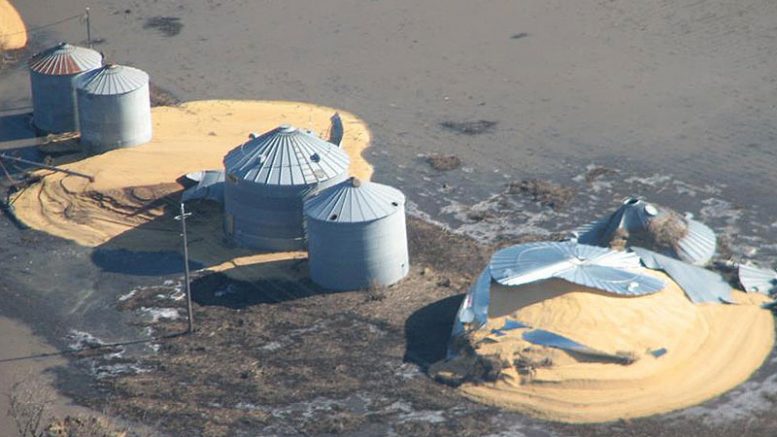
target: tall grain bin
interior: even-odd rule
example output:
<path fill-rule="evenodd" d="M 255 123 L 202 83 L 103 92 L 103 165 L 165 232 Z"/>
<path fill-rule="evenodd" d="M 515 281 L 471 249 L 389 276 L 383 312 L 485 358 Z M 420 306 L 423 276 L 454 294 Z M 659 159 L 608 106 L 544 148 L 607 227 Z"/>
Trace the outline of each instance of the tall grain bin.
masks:
<path fill-rule="evenodd" d="M 346 179 L 350 159 L 343 150 L 309 133 L 285 124 L 257 137 L 252 135 L 249 141 L 229 152 L 224 159 L 226 178 L 224 189 L 225 217 L 225 234 L 239 246 L 262 250 L 291 250 L 304 248 L 304 234 L 302 212 L 303 198 Z"/>
<path fill-rule="evenodd" d="M 149 75 L 138 69 L 120 65 L 110 64 L 84 74 L 76 82 L 76 91 L 81 142 L 84 146 L 98 153 L 110 150 L 142 144 L 150 141 L 152 132 L 151 122 L 149 88 Z"/>
<path fill-rule="evenodd" d="M 306 200 L 304 209 L 307 231 L 310 274 L 313 281 L 326 288 L 336 290 L 349 290 L 379 286 L 388 286 L 398 281 L 408 274 L 409 268 L 405 214 L 405 196 L 397 189 L 377 183 L 361 182 L 355 178 L 351 178 Z"/>
<path fill-rule="evenodd" d="M 85 72 L 98 68 L 102 65 L 102 55 L 96 51 L 86 48 L 74 46 L 63 42 L 58 45 L 36 54 L 29 61 L 29 68 L 31 89 L 33 105 L 33 122 L 36 127 L 46 132 L 55 133 L 69 132 L 77 130 L 75 94 L 74 90 L 75 80 Z"/>

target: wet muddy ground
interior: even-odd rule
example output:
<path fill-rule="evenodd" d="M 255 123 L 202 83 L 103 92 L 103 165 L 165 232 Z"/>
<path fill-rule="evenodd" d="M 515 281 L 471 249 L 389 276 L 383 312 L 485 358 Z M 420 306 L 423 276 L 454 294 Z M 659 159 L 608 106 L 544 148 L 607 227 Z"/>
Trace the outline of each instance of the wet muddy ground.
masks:
<path fill-rule="evenodd" d="M 14 245 L 3 246 L 4 313 L 35 326 L 37 333 L 66 353 L 70 366 L 55 369 L 56 386 L 81 404 L 127 420 L 154 426 L 171 435 L 561 435 L 680 435 L 703 430 L 710 435 L 762 435 L 777 430 L 777 424 L 770 417 L 777 395 L 776 356 L 747 383 L 721 398 L 681 412 L 653 418 L 596 426 L 555 425 L 467 401 L 450 388 L 432 381 L 424 372 L 429 364 L 443 357 L 453 317 L 465 290 L 493 247 L 412 218 L 408 225 L 414 266 L 407 280 L 389 289 L 329 294 L 309 284 L 262 281 L 248 283 L 232 280 L 219 273 L 196 272 L 193 284 L 197 330 L 192 336 L 179 336 L 186 326 L 180 273 L 141 272 L 125 263 L 99 268 L 88 262 L 91 250 L 29 230 L 21 231 L 4 218 L 0 224 L 0 234 Z M 182 260 L 169 254 L 147 255 L 173 272 Z M 540 238 L 528 233 L 511 241 Z"/>

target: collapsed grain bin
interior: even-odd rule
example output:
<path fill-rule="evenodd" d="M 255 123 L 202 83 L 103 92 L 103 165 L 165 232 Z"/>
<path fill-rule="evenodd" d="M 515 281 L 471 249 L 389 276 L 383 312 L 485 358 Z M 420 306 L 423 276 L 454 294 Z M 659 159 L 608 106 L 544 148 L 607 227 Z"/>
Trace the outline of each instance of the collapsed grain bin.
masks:
<path fill-rule="evenodd" d="M 99 69 L 93 70 L 81 76 L 76 82 L 76 92 L 78 112 L 78 120 L 81 133 L 81 143 L 93 152 L 99 153 L 115 149 L 142 144 L 150 141 L 152 134 L 149 89 L 149 76 L 141 70 L 126 66 L 109 64 Z"/>
<path fill-rule="evenodd" d="M 346 180 L 350 159 L 343 150 L 309 133 L 288 125 L 283 125 L 259 136 L 251 135 L 249 141 L 229 152 L 224 159 L 226 178 L 224 192 L 225 222 L 224 226 L 227 237 L 237 245 L 260 250 L 291 250 L 304 248 L 304 235 L 302 209 L 304 197 Z"/>
<path fill-rule="evenodd" d="M 405 215 L 405 196 L 397 189 L 377 183 L 362 182 L 354 177 L 305 200 L 304 211 L 307 233 L 310 274 L 313 281 L 327 289 L 348 290 L 391 285 L 406 276 L 409 270 Z"/>
<path fill-rule="evenodd" d="M 76 112 L 76 101 L 74 89 L 76 79 L 84 73 L 102 66 L 102 55 L 96 51 L 86 48 L 75 46 L 63 42 L 55 46 L 34 55 L 29 62 L 30 81 L 33 105 L 33 123 L 38 129 L 51 133 L 71 132 L 77 130 Z"/>

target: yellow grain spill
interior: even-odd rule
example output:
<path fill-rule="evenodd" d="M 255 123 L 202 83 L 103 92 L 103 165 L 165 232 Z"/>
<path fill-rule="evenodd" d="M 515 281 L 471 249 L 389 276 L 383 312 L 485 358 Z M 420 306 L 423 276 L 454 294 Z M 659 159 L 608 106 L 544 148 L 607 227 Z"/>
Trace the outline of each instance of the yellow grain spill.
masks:
<path fill-rule="evenodd" d="M 0 50 L 14 50 L 24 48 L 27 44 L 28 40 L 27 29 L 20 15 L 13 5 L 7 0 L 0 0 Z"/>
<path fill-rule="evenodd" d="M 663 279 L 669 285 L 659 293 L 640 297 L 620 297 L 559 280 L 552 280 L 512 290 L 493 292 L 490 306 L 513 308 L 510 313 L 490 320 L 478 339 L 477 354 L 497 356 L 505 362 L 514 363 L 518 360 L 532 364 L 519 370 L 515 365 L 509 366 L 495 383 L 465 383 L 460 388 L 465 395 L 481 402 L 516 410 L 549 420 L 577 423 L 600 422 L 659 414 L 694 405 L 717 396 L 745 381 L 763 362 L 771 351 L 774 343 L 774 320 L 770 311 L 760 308 L 760 304 L 768 300 L 765 296 L 734 291 L 733 296 L 739 304 L 692 304 L 674 281 L 660 272 L 647 271 Z M 607 353 L 626 353 L 638 359 L 629 365 L 582 359 L 560 350 L 533 345 L 521 337 L 525 329 L 510 331 L 504 337 L 492 334 L 491 329 L 502 327 L 508 317 L 536 328 L 546 329 Z M 647 352 L 666 347 L 666 354 L 657 358 Z"/>
<path fill-rule="evenodd" d="M 362 151 L 369 146 L 371 137 L 367 125 L 352 113 L 312 104 L 283 101 L 246 101 L 213 100 L 191 102 L 173 107 L 152 108 L 153 140 L 147 144 L 113 151 L 62 166 L 67 169 L 94 176 L 94 183 L 83 178 L 45 171 L 38 173 L 46 176 L 16 196 L 13 203 L 17 217 L 28 226 L 85 246 L 142 251 L 176 250 L 180 247 L 179 224 L 172 218 L 177 211 L 177 194 L 183 187 L 175 181 L 187 173 L 207 169 L 222 169 L 224 154 L 248 140 L 249 132 L 263 133 L 283 124 L 290 124 L 322 135 L 329 130 L 331 115 L 339 111 L 344 127 L 344 135 L 341 145 L 351 158 L 350 173 L 364 180 L 371 179 L 372 167 L 362 156 Z M 256 255 L 250 251 L 230 248 L 224 245 L 220 211 L 214 207 L 210 214 L 195 215 L 190 218 L 192 258 L 222 271 L 229 266 L 244 266 L 255 262 L 275 265 L 283 259 L 294 260 L 307 256 L 304 252 Z"/>

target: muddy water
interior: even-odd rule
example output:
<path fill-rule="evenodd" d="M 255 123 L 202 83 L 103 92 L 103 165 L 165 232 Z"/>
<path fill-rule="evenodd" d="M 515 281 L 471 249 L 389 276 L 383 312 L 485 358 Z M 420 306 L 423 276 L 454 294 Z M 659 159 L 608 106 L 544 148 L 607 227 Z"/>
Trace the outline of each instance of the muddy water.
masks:
<path fill-rule="evenodd" d="M 414 212 L 485 241 L 512 235 L 561 231 L 592 219 L 634 193 L 698 217 L 728 239 L 737 258 L 775 265 L 777 258 L 777 205 L 771 192 L 777 181 L 775 145 L 777 46 L 777 4 L 768 0 L 704 2 L 689 0 L 646 3 L 621 0 L 490 2 L 487 7 L 476 2 L 435 0 L 419 5 L 412 1 L 252 2 L 172 2 L 107 0 L 92 6 L 93 35 L 109 61 L 131 63 L 150 72 L 152 80 L 186 100 L 209 98 L 256 98 L 302 100 L 346 108 L 364 118 L 374 131 L 374 147 L 366 153 L 376 168 L 376 180 L 398 186 L 408 194 Z M 73 330 L 111 341 L 139 336 L 114 308 L 116 299 L 136 286 L 169 280 L 105 272 L 91 263 L 89 250 L 32 232 L 20 233 L 5 219 L 0 220 L 1 314 L 14 314 L 63 349 L 72 341 Z M 750 382 L 719 400 L 686 413 L 719 418 L 769 409 L 762 399 L 776 391 L 773 361 Z M 547 178 L 578 190 L 569 207 L 555 212 L 522 196 L 504 194 L 506 182 L 534 177 Z M 21 63 L 0 73 L 0 109 L 14 115 L 30 107 L 27 76 Z M 15 2 L 30 27 L 42 26 L 80 11 L 85 0 Z M 39 48 L 60 40 L 82 42 L 86 32 L 76 21 L 33 32 L 31 42 Z M 437 151 L 462 157 L 463 168 L 440 174 L 427 166 L 423 156 Z M 440 126 L 443 121 L 492 120 L 495 128 L 475 136 L 457 133 Z M 178 18 L 181 32 L 171 37 L 144 25 L 157 16 Z M 592 164 L 618 171 L 587 183 L 584 176 Z M 503 415 L 495 419 L 507 431 L 520 429 L 520 416 Z M 75 377 L 63 371 L 57 381 L 67 391 Z M 14 148 L 26 145 L 25 138 L 12 137 Z"/>

